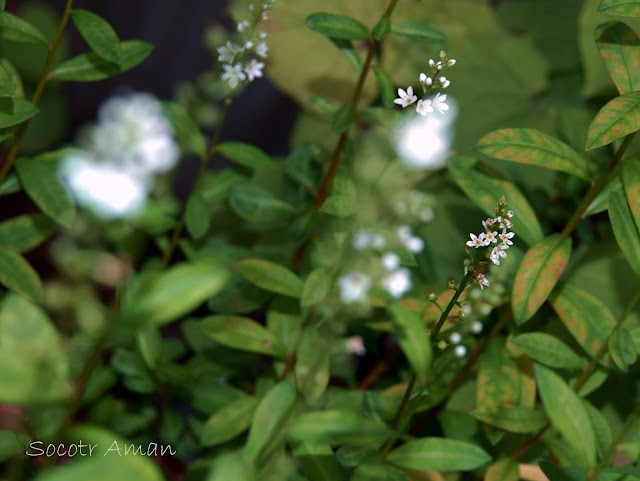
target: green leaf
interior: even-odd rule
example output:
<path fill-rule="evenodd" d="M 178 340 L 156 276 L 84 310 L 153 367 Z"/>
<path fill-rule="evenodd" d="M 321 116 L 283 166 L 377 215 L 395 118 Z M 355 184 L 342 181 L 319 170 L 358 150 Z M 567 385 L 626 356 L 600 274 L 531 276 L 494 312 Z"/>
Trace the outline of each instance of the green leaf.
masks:
<path fill-rule="evenodd" d="M 314 96 L 309 99 L 310 104 L 320 113 L 325 115 L 329 115 L 333 116 L 337 109 L 330 101 L 323 97 L 318 96 Z"/>
<path fill-rule="evenodd" d="M 301 301 L 301 306 L 306 307 L 314 305 L 322 301 L 327 295 L 331 287 L 332 281 L 332 276 L 330 271 L 325 268 L 317 268 L 310 273 L 305 281 L 304 287 L 302 292 Z M 0 223 L 0 233 L 1 231 L 1 225 Z"/>
<path fill-rule="evenodd" d="M 596 30 L 596 42 L 600 55 L 604 61 L 611 76 L 620 94 L 624 94 L 640 90 L 640 73 L 632 66 L 640 64 L 640 42 L 634 31 L 624 23 L 617 22 L 598 26 Z"/>
<path fill-rule="evenodd" d="M 40 30 L 28 22 L 8 12 L 5 11 L 0 14 L 0 37 L 5 40 L 9 40 L 17 42 L 48 45 L 48 42 L 46 38 Z"/>
<path fill-rule="evenodd" d="M 21 433 L 4 430 L 0 430 L 0 462 L 4 462 L 13 456 L 19 453 L 23 453 L 32 440 L 28 435 Z"/>
<path fill-rule="evenodd" d="M 550 462 L 543 460 L 538 464 L 550 481 L 587 481 L 587 474 L 584 469 L 575 467 L 560 467 Z"/>
<path fill-rule="evenodd" d="M 4 11 L 6 4 L 6 0 L 0 0 L 0 12 L 3 11 Z"/>
<path fill-rule="evenodd" d="M 250 184 L 243 184 L 231 188 L 229 196 L 229 203 L 231 207 L 236 214 L 254 225 L 269 225 L 283 223 L 291 218 L 295 212 L 295 208 L 290 204 L 278 198 L 270 192 Z"/>
<path fill-rule="evenodd" d="M 551 370 L 536 363 L 534 367 L 534 373 L 538 390 L 546 411 L 550 418 L 552 424 L 564 437 L 569 444 L 574 448 L 584 464 L 588 467 L 593 467 L 596 463 L 596 444 L 594 432 L 586 409 L 578 395 L 556 374 Z"/>
<path fill-rule="evenodd" d="M 189 313 L 215 294 L 225 285 L 228 275 L 226 270 L 215 262 L 186 262 L 178 264 L 163 272 L 150 272 L 138 279 L 134 279 L 132 285 L 124 295 L 122 310 L 125 317 L 135 319 L 145 323 L 160 325 L 166 324 L 174 321 Z"/>
<path fill-rule="evenodd" d="M 367 40 L 369 37 L 369 31 L 363 24 L 349 17 L 322 12 L 311 14 L 306 21 L 306 25 L 311 29 L 332 38 L 336 38 L 350 40 Z"/>
<path fill-rule="evenodd" d="M 503 430 L 515 433 L 531 433 L 539 430 L 544 427 L 547 421 L 546 416 L 541 412 L 535 409 L 519 406 L 513 406 L 509 407 L 503 406 L 495 407 L 483 407 L 475 409 L 471 414 L 477 419 L 485 423 Z"/>
<path fill-rule="evenodd" d="M 587 209 L 583 217 L 587 217 L 607 210 L 609 202 L 609 193 L 612 191 L 623 193 L 623 185 L 622 180 L 619 175 L 616 175 L 609 180 L 596 196 Z"/>
<path fill-rule="evenodd" d="M 234 438 L 246 430 L 249 426 L 258 403 L 258 399 L 252 396 L 244 396 L 228 404 L 210 416 L 201 429 L 200 434 L 200 441 L 202 445 L 208 447 L 224 443 Z"/>
<path fill-rule="evenodd" d="M 283 424 L 289 415 L 296 400 L 296 391 L 293 385 L 289 381 L 285 380 L 275 385 L 266 395 L 259 404 L 256 410 L 252 421 L 248 439 L 244 447 L 244 453 L 249 461 L 254 462 L 268 443 L 278 432 L 284 428 Z"/>
<path fill-rule="evenodd" d="M 586 148 L 588 150 L 609 144 L 617 139 L 621 138 L 640 129 L 640 92 L 631 92 L 615 98 L 602 107 L 589 127 L 587 135 Z"/>
<path fill-rule="evenodd" d="M 580 357 L 564 343 L 556 337 L 546 333 L 539 332 L 520 334 L 511 339 L 511 343 L 519 350 L 526 354 L 536 361 L 554 368 L 567 368 L 576 369 L 582 367 L 583 363 Z"/>
<path fill-rule="evenodd" d="M 12 113 L 5 113 L 4 111 L 0 111 L 0 128 L 5 128 L 20 124 L 25 121 L 28 120 L 38 113 L 38 109 L 32 104 L 23 98 L 17 97 L 13 101 L 13 109 Z"/>
<path fill-rule="evenodd" d="M 0 284 L 36 302 L 41 302 L 43 293 L 42 288 L 42 283 L 37 273 L 29 263 L 16 251 L 10 248 L 4 246 L 0 246 Z"/>
<path fill-rule="evenodd" d="M 291 271 L 283 266 L 265 260 L 254 258 L 250 258 L 241 261 L 236 264 L 236 270 L 248 280 L 254 284 L 266 290 L 277 293 L 296 298 L 301 298 L 304 285 L 300 278 Z"/>
<path fill-rule="evenodd" d="M 44 213 L 59 224 L 70 229 L 75 218 L 75 205 L 71 196 L 61 179 L 54 163 L 43 161 L 37 158 L 31 158 L 21 157 L 16 160 L 15 165 L 16 170 L 23 187 L 29 196 Z"/>
<path fill-rule="evenodd" d="M 204 199 L 200 192 L 195 192 L 190 195 L 186 206 L 185 215 L 185 224 L 190 235 L 195 239 L 200 239 L 208 232 L 211 220 L 211 211 L 208 204 Z"/>
<path fill-rule="evenodd" d="M 527 251 L 518 268 L 513 285 L 512 298 L 512 307 L 516 322 L 520 325 L 530 319 L 537 311 L 547 298 L 555 286 L 566 267 L 570 256 L 572 243 L 571 238 L 563 238 L 558 234 L 554 234 L 537 243 Z"/>
<path fill-rule="evenodd" d="M 471 200 L 488 215 L 493 217 L 497 199 L 504 195 L 509 203 L 509 209 L 513 210 L 514 214 L 512 230 L 530 246 L 543 239 L 543 233 L 535 213 L 524 196 L 514 184 L 508 181 L 491 177 L 473 168 L 477 161 L 469 157 L 456 156 L 449 160 L 449 168 L 454 179 Z"/>
<path fill-rule="evenodd" d="M 118 64 L 121 60 L 122 54 L 120 46 L 120 40 L 110 24 L 98 15 L 86 10 L 76 8 L 72 10 L 71 15 L 74 23 L 82 36 L 92 50 L 98 55 L 108 61 Z"/>
<path fill-rule="evenodd" d="M 381 17 L 377 24 L 373 27 L 372 33 L 373 37 L 377 40 L 381 40 L 388 35 L 391 30 L 391 24 L 389 19 L 386 15 Z"/>
<path fill-rule="evenodd" d="M 485 472 L 484 481 L 518 481 L 519 479 L 518 463 L 510 458 L 504 458 L 491 464 Z"/>
<path fill-rule="evenodd" d="M 208 475 L 204 481 L 255 481 L 258 479 L 254 469 L 241 451 L 236 452 L 227 452 L 215 457 Z"/>
<path fill-rule="evenodd" d="M 216 148 L 216 152 L 240 165 L 255 169 L 263 168 L 267 169 L 276 167 L 275 162 L 265 153 L 260 149 L 250 144 L 239 142 L 230 142 L 232 141 L 219 144 Z"/>
<path fill-rule="evenodd" d="M 183 151 L 195 154 L 202 157 L 206 154 L 207 148 L 207 141 L 199 128 L 191 118 L 188 112 L 180 105 L 174 102 L 162 102 L 163 112 L 170 122 L 173 128 L 173 132 L 179 143 Z"/>
<path fill-rule="evenodd" d="M 602 0 L 598 7 L 598 11 L 606 14 L 633 17 L 640 17 L 640 0 Z"/>
<path fill-rule="evenodd" d="M 586 409 L 593 427 L 597 446 L 597 453 L 601 456 L 605 456 L 612 444 L 612 432 L 608 422 L 602 414 L 589 402 L 583 399 L 583 403 Z"/>
<path fill-rule="evenodd" d="M 209 205 L 213 205 L 227 198 L 231 189 L 235 186 L 246 183 L 248 178 L 230 169 L 225 170 L 211 175 L 205 175 L 200 188 L 200 193 Z"/>
<path fill-rule="evenodd" d="M 9 292 L 4 297 L 0 306 L 0 364 L 2 368 L 2 376 L 0 376 L 0 403 L 27 405 L 65 400 L 70 393 L 68 361 L 62 341 L 54 325 L 42 309 L 25 298 Z"/>
<path fill-rule="evenodd" d="M 161 354 L 162 346 L 162 337 L 157 327 L 152 325 L 145 325 L 136 330 L 136 344 L 140 355 L 148 367 L 152 370 L 156 368 L 158 360 Z"/>
<path fill-rule="evenodd" d="M 352 411 L 330 409 L 322 411 L 302 413 L 289 426 L 289 436 L 295 440 L 323 443 L 334 445 L 350 444 L 355 445 L 365 445 L 372 442 L 386 439 L 392 432 L 383 424 Z"/>
<path fill-rule="evenodd" d="M 373 70 L 379 85 L 380 89 L 382 102 L 384 106 L 390 108 L 394 106 L 394 102 L 396 95 L 393 83 L 392 83 L 390 78 L 384 69 L 380 67 L 373 67 Z"/>
<path fill-rule="evenodd" d="M 11 248 L 17 252 L 21 253 L 26 252 L 36 247 L 46 240 L 51 235 L 55 232 L 55 223 L 43 214 L 28 214 L 9 219 L 9 220 L 0 223 L 0 246 Z"/>
<path fill-rule="evenodd" d="M 622 164 L 621 174 L 624 190 L 628 205 L 638 230 L 640 233 L 640 162 L 636 161 L 627 161 Z"/>
<path fill-rule="evenodd" d="M 312 403 L 320 398 L 325 391 L 329 382 L 330 372 L 330 361 L 329 356 L 331 349 L 324 337 L 320 333 L 318 328 L 310 327 L 305 329 L 297 354 L 295 368 L 296 381 L 299 391 L 303 394 L 306 401 Z"/>
<path fill-rule="evenodd" d="M 481 448 L 473 444 L 456 440 L 433 437 L 429 437 L 411 441 L 391 451 L 387 457 L 388 461 L 398 466 L 423 471 L 468 471 L 479 467 L 491 461 L 491 456 Z"/>
<path fill-rule="evenodd" d="M 338 133 L 342 133 L 348 130 L 351 126 L 353 122 L 355 115 L 355 105 L 348 103 L 350 104 L 345 104 L 339 108 L 333 116 L 331 128 L 333 132 Z"/>
<path fill-rule="evenodd" d="M 610 192 L 609 197 L 609 216 L 613 229 L 616 240 L 631 267 L 636 274 L 640 277 L 640 234 L 636 225 L 628 204 L 624 196 L 620 193 L 614 192 Z"/>
<path fill-rule="evenodd" d="M 33 479 L 37 481 L 73 481 L 85 479 L 92 479 L 104 481 L 119 481 L 133 479 L 140 481 L 163 481 L 164 477 L 160 469 L 153 461 L 153 454 L 146 455 L 149 448 L 157 447 L 157 456 L 161 455 L 161 446 L 153 443 L 146 445 L 136 444 L 102 428 L 89 425 L 81 425 L 73 428 L 66 433 L 66 442 L 71 443 L 77 443 L 81 439 L 85 444 L 84 452 L 87 457 L 70 463 L 66 463 L 55 469 L 42 470 L 40 475 Z M 133 451 L 141 445 L 144 455 L 132 455 Z M 87 444 L 96 446 L 92 455 L 88 456 Z M 169 456 L 168 450 L 164 456 Z"/>
<path fill-rule="evenodd" d="M 616 324 L 616 320 L 605 304 L 596 297 L 570 283 L 566 283 L 558 290 L 551 295 L 549 299 L 553 307 L 565 326 L 569 330 L 576 340 L 590 355 L 595 356 L 600 349 L 606 342 L 611 331 Z"/>
<path fill-rule="evenodd" d="M 0 195 L 9 195 L 20 191 L 22 188 L 17 176 L 15 173 L 10 173 L 4 181 L 0 186 Z"/>
<path fill-rule="evenodd" d="M 393 328 L 396 338 L 407 358 L 420 383 L 425 385 L 431 368 L 432 358 L 431 339 L 425 327 L 416 313 L 400 306 L 399 304 L 395 304 L 388 308 L 393 317 Z"/>
<path fill-rule="evenodd" d="M 244 317 L 227 315 L 215 315 L 204 318 L 201 323 L 201 328 L 204 333 L 218 342 L 229 347 L 236 349 L 270 355 L 284 357 L 286 354 L 277 342 L 272 333 L 263 326 L 252 320 Z"/>
<path fill-rule="evenodd" d="M 637 359 L 638 353 L 632 337 L 628 330 L 619 326 L 613 332 L 608 344 L 608 348 L 612 359 L 618 368 L 625 373 L 628 372 L 628 366 L 633 364 Z"/>
<path fill-rule="evenodd" d="M 359 74 L 363 68 L 363 63 L 360 54 L 356 48 L 351 40 L 348 40 L 336 38 L 330 38 L 332 42 L 344 57 L 352 66 Z"/>
<path fill-rule="evenodd" d="M 355 214 L 357 210 L 357 205 L 353 197 L 345 195 L 332 195 L 325 200 L 320 209 L 320 211 L 338 217 L 343 217 L 341 218 L 349 217 Z"/>
<path fill-rule="evenodd" d="M 504 342 L 495 339 L 488 342 L 485 350 L 479 359 L 476 388 L 476 404 L 478 408 L 504 406 L 519 405 L 523 402 L 521 394 L 524 381 L 523 374 L 516 363 L 511 357 Z"/>
<path fill-rule="evenodd" d="M 85 53 L 68 60 L 62 63 L 52 70 L 48 78 L 65 81 L 91 82 L 105 79 L 126 71 L 131 69 L 146 59 L 154 48 L 149 44 L 145 42 L 137 40 L 121 41 L 121 60 L 119 64 L 114 64 L 94 53 Z"/>
<path fill-rule="evenodd" d="M 486 155 L 499 159 L 525 164 L 535 165 L 545 168 L 566 172 L 585 180 L 589 179 L 586 164 L 583 158 L 565 143 L 535 129 L 503 129 L 494 131 L 481 138 L 476 145 L 475 149 Z"/>
<path fill-rule="evenodd" d="M 14 113 L 14 99 L 16 91 L 16 86 L 10 72 L 8 72 L 4 65 L 0 64 L 0 112 L 10 114 Z"/>
<path fill-rule="evenodd" d="M 417 23 L 405 23 L 401 24 L 395 24 L 391 26 L 391 30 L 394 35 L 398 35 L 410 38 L 416 40 L 428 43 L 438 43 L 438 44 L 446 42 L 446 36 L 439 32 L 427 26 Z"/>

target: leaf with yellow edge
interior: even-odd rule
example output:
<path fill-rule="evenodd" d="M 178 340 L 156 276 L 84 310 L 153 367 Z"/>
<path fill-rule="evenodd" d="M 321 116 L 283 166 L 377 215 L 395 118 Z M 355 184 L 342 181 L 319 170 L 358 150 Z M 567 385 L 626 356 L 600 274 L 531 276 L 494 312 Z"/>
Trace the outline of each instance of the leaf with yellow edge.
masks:
<path fill-rule="evenodd" d="M 615 98 L 602 107 L 589 127 L 587 135 L 586 148 L 588 150 L 609 144 L 618 139 L 640 130 L 640 92 L 631 92 Z"/>
<path fill-rule="evenodd" d="M 515 277 L 512 294 L 512 307 L 516 323 L 521 324 L 531 318 L 544 302 L 555 286 L 567 265 L 570 256 L 572 243 L 571 238 L 562 238 L 558 233 L 547 237 L 529 249 L 522 260 Z"/>

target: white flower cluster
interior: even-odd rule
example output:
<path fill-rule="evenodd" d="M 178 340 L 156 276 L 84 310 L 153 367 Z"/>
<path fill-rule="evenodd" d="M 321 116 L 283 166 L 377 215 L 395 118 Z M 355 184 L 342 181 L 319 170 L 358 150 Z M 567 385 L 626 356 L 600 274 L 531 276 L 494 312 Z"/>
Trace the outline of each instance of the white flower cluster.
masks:
<path fill-rule="evenodd" d="M 240 21 L 237 26 L 237 30 L 243 38 L 240 45 L 228 40 L 226 45 L 218 48 L 218 60 L 223 63 L 224 71 L 221 75 L 221 79 L 228 82 L 230 88 L 234 89 L 242 82 L 251 82 L 263 75 L 264 62 L 259 60 L 268 58 L 268 47 L 266 41 L 267 33 L 262 31 L 255 33 L 256 27 L 259 22 L 268 19 L 268 11 L 275 5 L 275 0 L 266 0 L 257 7 L 253 2 L 249 6 L 250 12 L 258 12 L 253 24 L 248 20 Z M 248 60 L 246 56 L 254 57 Z"/>
<path fill-rule="evenodd" d="M 495 210 L 495 214 L 501 214 L 494 218 L 489 218 L 482 222 L 485 231 L 477 235 L 470 233 L 470 240 L 466 242 L 466 246 L 476 248 L 483 247 L 487 247 L 492 244 L 496 244 L 488 255 L 489 259 L 496 265 L 500 265 L 500 259 L 507 256 L 506 252 L 513 243 L 511 240 L 515 234 L 508 231 L 512 226 L 511 218 L 515 215 L 511 210 L 504 213 L 503 206 L 507 204 L 502 197 L 498 202 L 498 206 Z M 484 274 L 480 273 L 475 277 L 481 289 L 490 285 L 489 281 Z M 501 229 L 500 233 L 492 229 L 496 228 Z"/>
<path fill-rule="evenodd" d="M 78 203 L 88 208 L 104 220 L 131 216 L 140 212 L 144 206 L 155 176 L 174 168 L 179 158 L 179 148 L 173 136 L 171 125 L 162 112 L 161 104 L 153 95 L 146 93 L 138 93 L 125 96 L 116 96 L 103 103 L 98 112 L 98 122 L 84 131 L 79 142 L 83 150 L 74 150 L 61 164 L 62 174 Z"/>
<path fill-rule="evenodd" d="M 420 74 L 419 79 L 425 98 L 419 100 L 416 94 L 414 95 L 413 87 L 409 86 L 406 91 L 400 88 L 398 90 L 398 98 L 393 102 L 405 108 L 413 104 L 417 101 L 416 112 L 423 116 L 436 111 L 442 114 L 450 108 L 445 102 L 448 95 L 438 93 L 433 99 L 426 97 L 433 88 L 438 88 L 445 89 L 450 85 L 450 81 L 444 76 L 440 74 L 445 67 L 451 67 L 456 64 L 456 60 L 447 58 L 446 52 L 442 51 L 439 54 L 440 60 L 436 61 L 429 59 L 428 64 L 432 72 L 430 76 L 424 73 Z"/>

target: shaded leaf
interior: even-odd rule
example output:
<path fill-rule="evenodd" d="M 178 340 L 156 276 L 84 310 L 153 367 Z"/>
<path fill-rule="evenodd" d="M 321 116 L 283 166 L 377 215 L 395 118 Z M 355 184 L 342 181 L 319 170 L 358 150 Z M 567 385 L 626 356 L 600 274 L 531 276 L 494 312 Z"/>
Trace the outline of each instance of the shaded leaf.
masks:
<path fill-rule="evenodd" d="M 393 328 L 395 336 L 417 377 L 418 381 L 425 385 L 431 368 L 432 356 L 431 339 L 425 327 L 421 322 L 419 316 L 414 312 L 402 307 L 397 303 L 388 308 L 393 318 Z"/>
<path fill-rule="evenodd" d="M 233 348 L 241 350 L 276 356 L 284 356 L 285 354 L 269 330 L 256 322 L 248 318 L 238 316 L 222 315 L 215 315 L 204 318 L 201 323 L 202 329 L 204 333 L 220 343 Z"/>
<path fill-rule="evenodd" d="M 230 141 L 219 144 L 216 148 L 216 152 L 240 165 L 242 165 L 253 169 L 266 168 L 266 169 L 275 167 L 274 161 L 264 152 L 260 149 L 250 144 L 239 142 Z"/>
<path fill-rule="evenodd" d="M 624 94 L 640 90 L 640 74 L 635 66 L 640 65 L 640 41 L 634 31 L 626 24 L 617 22 L 598 26 L 596 30 L 596 42 L 600 55 L 604 61 L 611 76 L 620 94 Z"/>
<path fill-rule="evenodd" d="M 374 27 L 372 31 L 373 37 L 377 40 L 382 40 L 391 30 L 391 24 L 389 18 L 386 16 L 382 16 L 378 23 Z"/>
<path fill-rule="evenodd" d="M 606 184 L 599 192 L 586 210 L 583 217 L 587 217 L 607 210 L 609 202 L 609 193 L 612 191 L 623 193 L 623 184 L 619 174 L 610 179 Z"/>
<path fill-rule="evenodd" d="M 367 40 L 369 37 L 369 31 L 362 23 L 349 17 L 327 13 L 319 12 L 310 15 L 306 21 L 306 25 L 311 29 L 329 37 L 350 40 Z"/>
<path fill-rule="evenodd" d="M 295 212 L 294 206 L 276 197 L 270 192 L 250 184 L 236 186 L 231 189 L 229 195 L 229 203 L 234 212 L 244 219 L 252 223 L 265 225 L 281 223 L 289 219 Z"/>
<path fill-rule="evenodd" d="M 362 59 L 360 54 L 354 46 L 352 41 L 343 39 L 335 38 L 331 38 L 332 43 L 337 47 L 340 52 L 344 57 L 353 67 L 357 72 L 361 72 L 363 67 Z M 323 113 L 327 113 L 325 108 Z"/>
<path fill-rule="evenodd" d="M 351 126 L 353 122 L 355 115 L 355 105 L 348 103 L 350 104 L 345 104 L 338 109 L 333 116 L 331 128 L 333 132 L 338 133 L 342 133 L 348 130 Z"/>
<path fill-rule="evenodd" d="M 608 422 L 602 414 L 589 402 L 583 399 L 583 402 L 585 406 L 593 427 L 597 445 L 597 451 L 600 456 L 604 456 L 610 448 L 613 441 L 612 432 Z"/>
<path fill-rule="evenodd" d="M 191 118 L 188 112 L 180 105 L 174 102 L 162 102 L 162 106 L 163 112 L 172 125 L 173 132 L 183 151 L 201 156 L 205 156 L 207 149 L 207 141 L 199 128 Z"/>
<path fill-rule="evenodd" d="M 12 218 L 0 223 L 0 246 L 8 247 L 20 253 L 26 252 L 38 246 L 48 238 L 55 232 L 55 223 L 50 220 L 47 216 L 40 214 L 27 214 Z"/>
<path fill-rule="evenodd" d="M 71 15 L 73 21 L 82 36 L 92 50 L 101 57 L 110 62 L 119 63 L 121 59 L 122 54 L 120 46 L 120 41 L 116 33 L 108 22 L 96 14 L 86 10 L 76 8 L 72 10 Z"/>
<path fill-rule="evenodd" d="M 449 160 L 449 170 L 457 183 L 472 201 L 488 215 L 493 217 L 497 199 L 504 195 L 515 215 L 512 220 L 513 224 L 512 230 L 530 246 L 543 239 L 543 233 L 536 215 L 526 199 L 516 186 L 510 181 L 493 178 L 473 168 L 476 161 L 469 157 L 457 156 Z"/>
<path fill-rule="evenodd" d="M 228 404 L 210 416 L 202 427 L 200 434 L 200 441 L 203 446 L 212 446 L 223 443 L 232 439 L 246 430 L 249 426 L 255 410 L 258 404 L 258 399 L 251 396 L 245 396 Z"/>
<path fill-rule="evenodd" d="M 491 464 L 485 472 L 484 481 L 518 481 L 519 479 L 518 463 L 509 458 L 505 458 Z"/>
<path fill-rule="evenodd" d="M 547 298 L 555 286 L 567 265 L 570 256 L 572 244 L 571 238 L 563 238 L 558 234 L 554 234 L 537 243 L 528 250 L 519 265 L 513 285 L 512 298 L 512 307 L 517 324 L 522 324 L 532 317 L 537 311 Z"/>
<path fill-rule="evenodd" d="M 620 193 L 614 192 L 610 192 L 609 197 L 609 216 L 616 240 L 631 267 L 636 274 L 640 277 L 640 234 L 636 225 L 628 204 L 624 196 Z"/>
<path fill-rule="evenodd" d="M 611 15 L 616 15 L 632 17 L 640 17 L 640 0 L 602 0 L 598 7 L 598 11 L 604 13 Z"/>
<path fill-rule="evenodd" d="M 582 367 L 583 363 L 580 357 L 564 343 L 554 336 L 540 332 L 529 333 L 521 334 L 511 339 L 513 345 L 536 361 L 554 368 L 571 368 L 576 369 Z"/>
<path fill-rule="evenodd" d="M 319 303 L 326 297 L 331 287 L 332 281 L 332 276 L 330 271 L 325 268 L 316 268 L 308 276 L 305 282 L 301 298 L 301 307 L 307 307 Z M 0 223 L 0 234 L 2 225 Z"/>
<path fill-rule="evenodd" d="M 602 107 L 589 127 L 587 135 L 586 148 L 588 150 L 609 144 L 614 141 L 640 129 L 640 92 L 631 92 L 615 98 Z"/>
<path fill-rule="evenodd" d="M 550 418 L 553 426 L 563 435 L 566 440 L 575 450 L 587 467 L 593 467 L 596 463 L 596 444 L 594 432 L 587 412 L 582 401 L 574 391 L 556 374 L 551 370 L 536 363 L 534 370 L 537 387 L 546 411 Z"/>
<path fill-rule="evenodd" d="M 585 180 L 589 179 L 585 160 L 568 145 L 535 129 L 503 129 L 494 131 L 481 138 L 476 145 L 476 149 L 486 155 L 499 159 L 525 164 L 536 165 L 545 168 L 566 172 Z"/>
<path fill-rule="evenodd" d="M 336 445 L 350 444 L 355 445 L 364 445 L 369 444 L 373 441 L 381 441 L 391 435 L 391 431 L 383 424 L 352 411 L 329 409 L 324 411 L 311 412 L 303 413 L 293 420 L 289 428 L 289 436 L 295 440 L 325 443 Z"/>
<path fill-rule="evenodd" d="M 640 233 L 640 162 L 636 161 L 627 161 L 622 164 L 621 170 L 621 174 L 624 191 L 627 200 L 628 206 L 635 222 L 636 227 Z"/>
<path fill-rule="evenodd" d="M 227 452 L 217 456 L 211 465 L 211 469 L 204 481 L 254 481 L 258 479 L 253 467 L 246 458 L 241 450 L 234 452 Z"/>
<path fill-rule="evenodd" d="M 31 103 L 20 97 L 16 97 L 13 101 L 13 109 L 11 113 L 7 113 L 3 111 L 0 111 L 0 128 L 5 128 L 20 124 L 25 121 L 28 120 L 38 113 L 38 109 Z"/>
<path fill-rule="evenodd" d="M 17 252 L 10 248 L 0 246 L 0 284 L 36 302 L 40 302 L 43 294 L 42 287 L 42 283 L 37 273 L 29 263 Z"/>
<path fill-rule="evenodd" d="M 477 419 L 487 424 L 506 431 L 517 433 L 532 433 L 541 429 L 547 422 L 546 417 L 543 413 L 535 409 L 518 406 L 509 407 L 499 406 L 497 407 L 484 407 L 475 409 L 471 414 Z"/>
<path fill-rule="evenodd" d="M 390 462 L 398 466 L 423 471 L 465 471 L 472 470 L 491 461 L 491 456 L 481 448 L 473 444 L 450 439 L 431 437 L 410 441 L 390 452 L 387 458 Z"/>
<path fill-rule="evenodd" d="M 140 355 L 148 367 L 152 370 L 156 368 L 158 360 L 161 354 L 162 346 L 162 337 L 157 327 L 152 325 L 147 325 L 139 328 L 136 332 L 136 344 Z"/>
<path fill-rule="evenodd" d="M 236 270 L 248 280 L 258 286 L 269 291 L 274 292 L 296 298 L 301 297 L 304 285 L 300 278 L 291 271 L 283 266 L 265 260 L 253 258 L 249 258 L 241 261 L 236 264 Z"/>
<path fill-rule="evenodd" d="M 0 14 L 0 37 L 6 40 L 9 40 L 17 42 L 39 44 L 48 45 L 47 39 L 39 29 L 33 25 L 19 17 L 8 12 L 5 11 Z"/>
<path fill-rule="evenodd" d="M 622 327 L 618 327 L 613 332 L 608 344 L 609 353 L 612 359 L 618 368 L 625 373 L 628 372 L 628 366 L 633 364 L 637 359 L 638 353 L 632 337 L 628 330 Z"/>
<path fill-rule="evenodd" d="M 320 398 L 325 391 L 329 382 L 330 372 L 330 363 L 329 355 L 331 351 L 330 347 L 317 328 L 310 327 L 305 329 L 297 354 L 295 368 L 296 380 L 298 388 L 303 394 L 305 399 L 310 402 L 315 401 Z"/>
<path fill-rule="evenodd" d="M 151 45 L 145 42 L 137 40 L 121 41 L 121 59 L 119 64 L 114 64 L 94 53 L 85 53 L 63 62 L 51 71 L 49 78 L 53 79 L 66 81 L 87 82 L 97 81 L 108 78 L 131 69 L 139 64 L 147 58 L 153 49 Z"/>
<path fill-rule="evenodd" d="M 211 211 L 207 203 L 200 192 L 195 192 L 190 195 L 186 205 L 185 216 L 185 224 L 190 235 L 195 239 L 200 239 L 208 232 L 211 220 Z"/>
<path fill-rule="evenodd" d="M 381 100 L 385 107 L 392 108 L 394 105 L 394 101 L 396 97 L 395 89 L 393 84 L 390 78 L 383 68 L 379 67 L 373 67 L 373 71 L 377 79 L 381 94 Z"/>
<path fill-rule="evenodd" d="M 402 24 L 394 24 L 391 26 L 391 30 L 394 35 L 398 35 L 410 38 L 414 40 L 430 43 L 444 43 L 446 40 L 446 36 L 439 32 L 427 26 L 417 23 L 404 23 Z"/>

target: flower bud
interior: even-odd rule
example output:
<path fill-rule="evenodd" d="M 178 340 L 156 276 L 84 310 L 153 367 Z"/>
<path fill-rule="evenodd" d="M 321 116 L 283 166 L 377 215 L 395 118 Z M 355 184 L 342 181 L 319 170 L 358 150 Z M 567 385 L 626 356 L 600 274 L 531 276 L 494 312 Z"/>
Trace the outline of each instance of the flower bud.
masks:
<path fill-rule="evenodd" d="M 446 58 L 446 54 L 444 50 L 441 50 L 439 54 L 439 57 L 444 60 Z"/>
<path fill-rule="evenodd" d="M 450 280 L 447 285 L 448 289 L 457 289 L 456 285 L 455 280 Z"/>
<path fill-rule="evenodd" d="M 426 85 L 426 81 L 428 77 L 427 77 L 425 73 L 421 73 L 419 79 L 419 80 L 422 85 Z"/>
<path fill-rule="evenodd" d="M 429 87 L 433 84 L 433 81 L 431 77 L 427 77 L 426 82 L 425 80 L 425 84 L 428 88 Z"/>
<path fill-rule="evenodd" d="M 435 63 L 433 59 L 429 59 L 428 64 L 431 69 L 434 69 L 435 67 Z"/>
<path fill-rule="evenodd" d="M 430 291 L 428 295 L 428 300 L 431 302 L 435 302 L 438 298 L 437 294 L 433 291 Z"/>
<path fill-rule="evenodd" d="M 454 59 L 449 59 L 447 62 L 447 66 L 450 67 L 454 66 L 456 62 L 456 60 Z"/>

